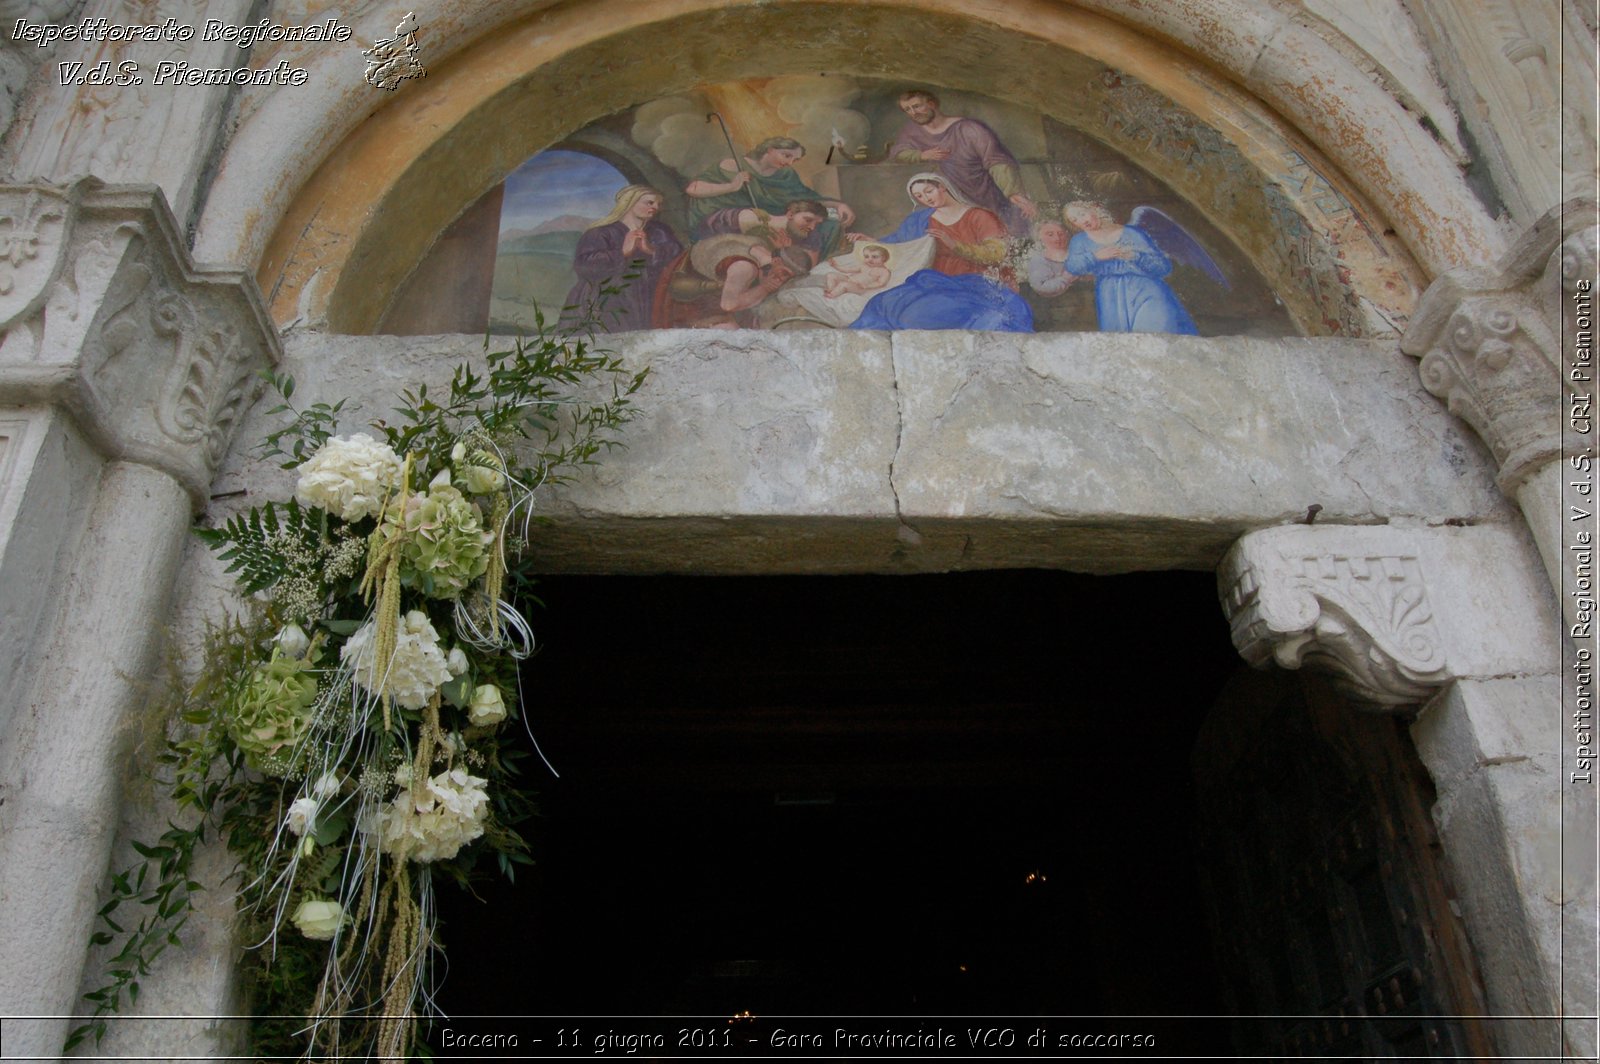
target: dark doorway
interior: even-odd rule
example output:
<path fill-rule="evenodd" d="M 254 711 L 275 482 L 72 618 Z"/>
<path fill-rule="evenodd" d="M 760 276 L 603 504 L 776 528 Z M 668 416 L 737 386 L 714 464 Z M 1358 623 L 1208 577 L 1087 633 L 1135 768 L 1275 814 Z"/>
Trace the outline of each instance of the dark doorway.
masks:
<path fill-rule="evenodd" d="M 1324 679 L 1292 672 L 1236 674 L 1214 708 L 1196 747 L 1201 878 L 1218 934 L 1217 955 L 1229 1014 L 1253 1019 L 1233 1024 L 1240 1054 L 1267 1059 L 1493 1059 L 1494 1051 L 1481 985 L 1449 883 L 1430 812 L 1434 802 L 1431 782 L 1408 737 L 1408 717 L 1355 707 Z"/>
<path fill-rule="evenodd" d="M 1224 1011 L 1196 879 L 1191 751 L 1201 720 L 1237 664 L 1210 573 L 1171 573 L 1097 577 L 1037 570 L 902 577 L 554 578 L 539 586 L 541 652 L 525 666 L 530 723 L 562 778 L 537 777 L 543 815 L 529 829 L 538 864 L 510 884 L 493 877 L 472 897 L 447 885 L 438 893 L 450 968 L 437 1003 L 448 1012 L 563 1015 L 766 1014 L 855 1015 L 1212 1014 Z"/>

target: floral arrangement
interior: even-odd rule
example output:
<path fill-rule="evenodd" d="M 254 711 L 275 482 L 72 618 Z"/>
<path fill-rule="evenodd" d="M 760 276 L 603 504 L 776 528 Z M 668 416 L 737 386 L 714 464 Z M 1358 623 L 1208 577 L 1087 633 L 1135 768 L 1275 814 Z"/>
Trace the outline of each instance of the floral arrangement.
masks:
<path fill-rule="evenodd" d="M 104 1034 L 107 1014 L 138 998 L 139 978 L 177 937 L 201 888 L 190 871 L 209 831 L 222 834 L 238 861 L 239 903 L 255 968 L 256 1012 L 306 1017 L 272 1029 L 258 1023 L 257 1041 L 295 1042 L 307 1057 L 370 1054 L 387 1061 L 407 1058 L 428 1005 L 437 938 L 432 898 L 441 878 L 467 882 L 491 863 L 508 877 L 530 854 L 516 826 L 532 811 L 518 764 L 528 756 L 510 732 L 527 704 L 517 665 L 534 648 L 530 627 L 509 600 L 527 579 L 517 560 L 530 530 L 533 494 L 611 447 L 645 376 L 567 336 L 546 336 L 486 355 L 486 371 L 458 365 L 445 398 L 430 398 L 426 386 L 402 393 L 397 423 L 374 422 L 372 434 L 336 435 L 343 402 L 295 408 L 293 378 L 266 374 L 292 421 L 266 438 L 261 450 L 298 474 L 293 498 L 257 506 L 199 534 L 226 562 L 252 607 L 211 631 L 199 678 L 176 691 L 176 721 L 160 760 L 170 769 L 172 798 L 194 826 L 172 828 L 154 844 L 134 844 L 142 862 L 114 876 L 93 943 L 113 947 L 106 985 L 89 994 L 96 1017 L 75 1031 L 67 1045 Z M 144 908 L 141 920 L 124 920 L 125 906 Z"/>

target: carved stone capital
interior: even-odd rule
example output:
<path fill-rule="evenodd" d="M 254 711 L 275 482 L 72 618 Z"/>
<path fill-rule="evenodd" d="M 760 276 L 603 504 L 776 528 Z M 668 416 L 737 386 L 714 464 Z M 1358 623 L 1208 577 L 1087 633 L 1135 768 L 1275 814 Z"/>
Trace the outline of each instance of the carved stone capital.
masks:
<path fill-rule="evenodd" d="M 107 186 L 87 178 L 68 186 L 32 185 L 0 186 L 0 405 L 54 404 L 65 408 L 108 459 L 148 464 L 174 476 L 201 506 L 237 423 L 256 397 L 259 371 L 278 362 L 279 340 L 253 279 L 240 270 L 194 264 L 159 191 L 152 186 Z"/>
<path fill-rule="evenodd" d="M 1232 549 L 1219 570 L 1219 589 L 1236 648 L 1252 666 L 1263 667 L 1274 662 L 1288 669 L 1311 665 L 1333 673 L 1342 687 L 1359 702 L 1389 707 L 1423 701 L 1448 678 L 1444 649 L 1414 549 L 1383 531 L 1333 526 L 1334 535 L 1308 527 L 1289 526 L 1248 534 Z"/>
<path fill-rule="evenodd" d="M 1367 706 L 1396 707 L 1422 702 L 1452 679 L 1560 670 L 1555 621 L 1539 611 L 1548 598 L 1535 551 L 1513 531 L 1494 528 L 1412 528 L 1290 525 L 1248 533 L 1229 551 L 1218 571 L 1219 591 L 1237 649 L 1251 666 L 1313 667 L 1330 673 L 1352 699 Z"/>
<path fill-rule="evenodd" d="M 1456 270 L 1439 277 L 1424 294 L 1401 341 L 1402 351 L 1419 358 L 1423 385 L 1476 430 L 1498 460 L 1500 487 L 1511 495 L 1532 473 L 1561 455 L 1563 401 L 1574 385 L 1561 372 L 1561 336 L 1567 298 L 1580 276 L 1592 277 L 1600 211 L 1593 200 L 1574 200 L 1541 217 L 1494 268 Z"/>

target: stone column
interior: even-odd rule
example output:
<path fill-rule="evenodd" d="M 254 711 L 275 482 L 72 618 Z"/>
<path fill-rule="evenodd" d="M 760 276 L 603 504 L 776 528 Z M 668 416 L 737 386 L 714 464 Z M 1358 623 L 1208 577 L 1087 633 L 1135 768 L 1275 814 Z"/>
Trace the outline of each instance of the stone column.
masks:
<path fill-rule="evenodd" d="M 1561 595 L 1564 545 L 1563 480 L 1563 422 L 1580 387 L 1592 397 L 1593 382 L 1575 382 L 1564 370 L 1565 338 L 1575 334 L 1571 315 L 1580 281 L 1594 282 L 1600 211 L 1593 200 L 1572 201 L 1540 218 L 1496 267 L 1452 271 L 1438 278 L 1424 294 L 1401 341 L 1402 351 L 1419 358 L 1423 385 L 1475 429 L 1499 463 L 1498 485 L 1520 505 L 1542 556 L 1552 587 Z M 1573 604 L 1565 602 L 1570 625 Z"/>
<path fill-rule="evenodd" d="M 69 186 L 0 186 L 0 648 L 0 912 L 0 1012 L 62 1018 L 6 1024 L 6 1053 L 14 1057 L 58 1057 L 76 1002 L 91 924 L 114 836 L 129 728 L 145 699 L 187 526 L 207 500 L 208 487 L 237 422 L 257 394 L 257 373 L 278 360 L 278 342 L 253 281 L 238 270 L 193 265 L 160 192 L 152 187 L 110 187 L 88 178 Z"/>
<path fill-rule="evenodd" d="M 1594 1023 L 1563 1023 L 1548 1017 L 1591 1012 L 1595 972 L 1594 789 L 1564 786 L 1560 635 L 1541 569 L 1520 530 L 1488 527 L 1289 526 L 1249 532 L 1229 552 L 1219 571 L 1219 586 L 1236 647 L 1252 666 L 1312 667 L 1328 672 L 1354 703 L 1370 710 L 1418 712 L 1411 734 L 1438 790 L 1434 814 L 1467 930 L 1479 961 L 1490 1015 L 1546 1018 L 1494 1024 L 1500 1051 L 1514 1057 L 1593 1056 Z"/>

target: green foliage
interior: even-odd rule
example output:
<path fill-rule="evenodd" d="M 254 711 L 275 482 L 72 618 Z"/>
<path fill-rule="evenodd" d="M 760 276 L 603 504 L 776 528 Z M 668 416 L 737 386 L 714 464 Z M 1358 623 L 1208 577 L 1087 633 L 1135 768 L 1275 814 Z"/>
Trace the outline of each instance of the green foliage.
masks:
<path fill-rule="evenodd" d="M 316 403 L 302 412 L 290 402 L 296 387 L 293 377 L 266 370 L 259 375 L 284 399 L 282 403 L 268 412 L 270 417 L 291 411 L 295 416 L 287 425 L 267 435 L 257 451 L 262 458 L 283 457 L 289 459 L 281 463 L 281 468 L 290 469 L 299 465 L 336 433 L 338 417 L 346 402 L 343 398 L 334 404 Z"/>
<path fill-rule="evenodd" d="M 302 1058 L 305 1048 L 304 1028 L 308 997 L 307 988 L 316 988 L 325 963 L 326 945 L 293 935 L 280 936 L 275 949 L 247 951 L 241 973 L 242 989 L 256 1018 L 251 1023 L 252 1060 L 297 1060 Z M 261 942 L 271 931 L 270 925 L 262 919 L 247 919 L 242 929 L 246 941 Z"/>
<path fill-rule="evenodd" d="M 522 438 L 534 441 L 538 453 L 524 463 L 533 470 L 535 483 L 564 481 L 575 467 L 593 464 L 600 453 L 619 444 L 615 432 L 631 417 L 632 396 L 644 384 L 648 369 L 629 374 L 620 359 L 579 339 L 566 339 L 545 329 L 542 320 L 533 339 L 518 338 L 510 349 L 485 352 L 486 374 L 465 363 L 457 366 L 445 396 L 430 395 L 426 384 L 402 392 L 397 424 L 374 422 L 396 454 L 425 453 L 429 470 L 443 465 L 453 443 L 470 431 L 492 439 Z M 610 393 L 587 399 L 575 398 L 572 392 L 597 385 Z"/>
<path fill-rule="evenodd" d="M 250 594 L 270 589 L 294 567 L 288 545 L 297 543 L 310 550 L 318 549 L 326 524 L 326 514 L 319 509 L 301 507 L 293 497 L 283 503 L 269 503 L 235 515 L 220 528 L 196 530 L 196 535 L 217 552 L 219 559 L 229 562 L 226 572 L 240 574 L 237 578 L 241 591 Z"/>
<path fill-rule="evenodd" d="M 64 1047 L 68 1051 L 91 1036 L 97 1043 L 107 1029 L 105 1016 L 137 1001 L 141 979 L 167 947 L 181 945 L 179 934 L 194 908 L 194 895 L 205 888 L 192 876 L 196 854 L 218 822 L 217 811 L 234 807 L 245 791 L 242 758 L 232 742 L 217 707 L 225 704 L 259 655 L 273 628 L 264 611 L 249 619 L 230 619 L 208 631 L 205 641 L 206 668 L 190 687 L 169 692 L 173 725 L 157 763 L 182 824 L 169 820 L 168 829 L 155 843 L 131 842 L 139 860 L 111 876 L 107 901 L 98 909 L 91 945 L 119 947 L 104 964 L 108 982 L 84 995 L 95 1006 L 92 1020 L 72 1030 Z"/>

